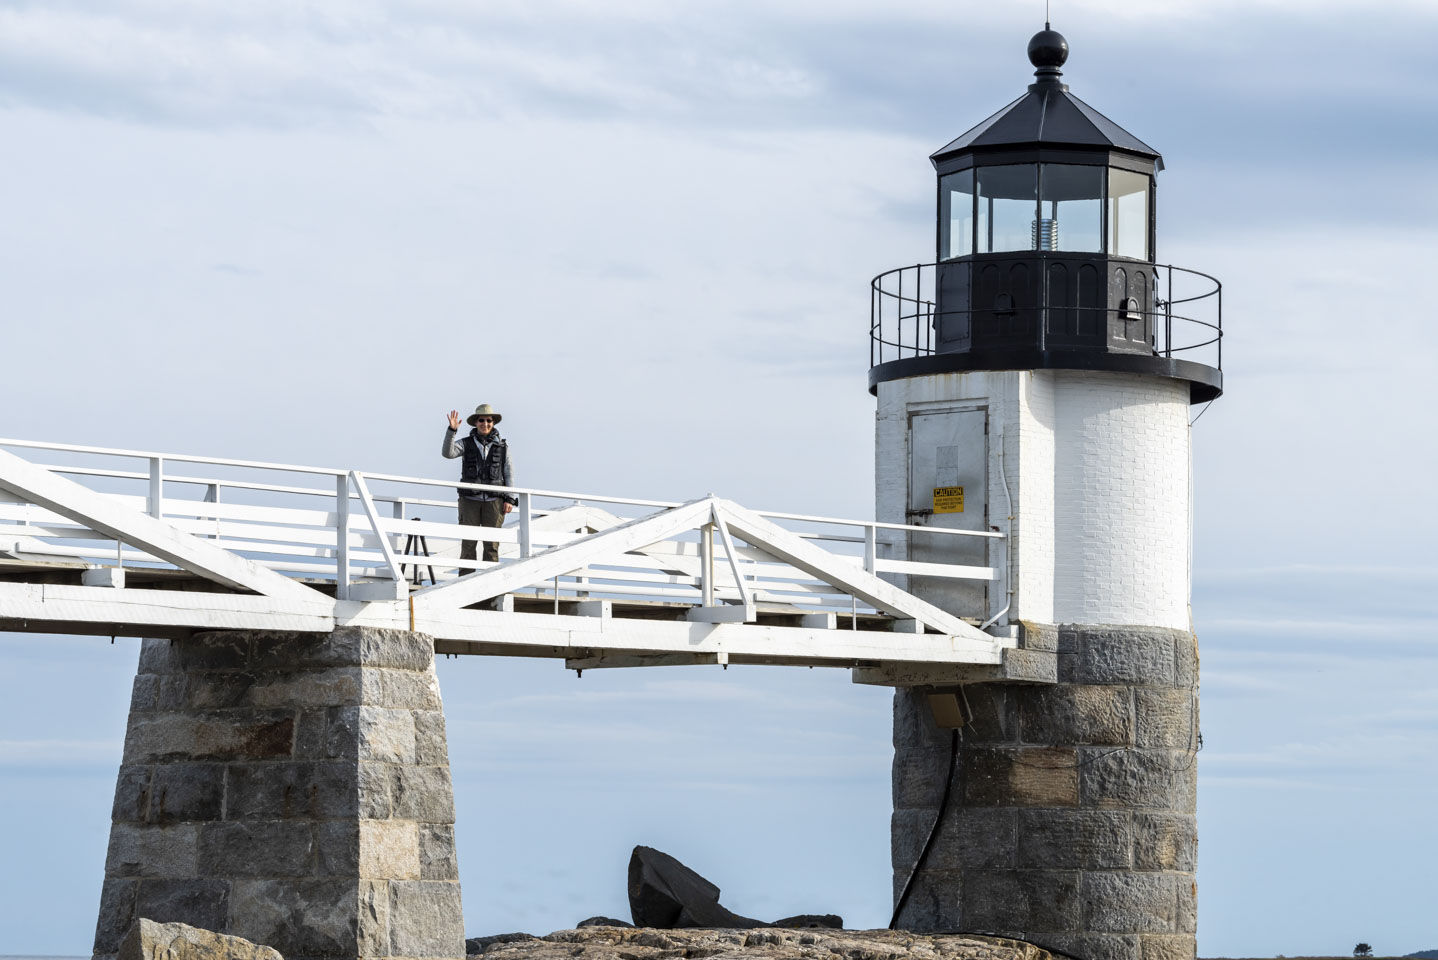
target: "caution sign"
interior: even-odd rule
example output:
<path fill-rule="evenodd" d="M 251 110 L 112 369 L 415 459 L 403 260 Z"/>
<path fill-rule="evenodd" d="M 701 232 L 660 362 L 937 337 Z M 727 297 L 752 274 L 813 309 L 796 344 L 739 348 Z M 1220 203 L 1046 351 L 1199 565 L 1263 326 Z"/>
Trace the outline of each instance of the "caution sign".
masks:
<path fill-rule="evenodd" d="M 964 487 L 960 486 L 933 487 L 933 512 L 937 514 L 964 513 Z"/>

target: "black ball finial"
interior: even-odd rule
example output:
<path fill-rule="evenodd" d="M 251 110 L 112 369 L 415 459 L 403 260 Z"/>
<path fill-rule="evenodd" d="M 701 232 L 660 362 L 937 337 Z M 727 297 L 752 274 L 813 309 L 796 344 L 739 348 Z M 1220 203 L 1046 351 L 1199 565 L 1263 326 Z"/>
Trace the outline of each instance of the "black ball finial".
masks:
<path fill-rule="evenodd" d="M 1045 29 L 1035 34 L 1028 44 L 1028 55 L 1031 62 L 1037 69 L 1036 76 L 1044 77 L 1049 76 L 1056 77 L 1061 74 L 1058 69 L 1066 62 L 1069 51 L 1068 43 L 1061 33 L 1053 30 L 1046 24 Z"/>

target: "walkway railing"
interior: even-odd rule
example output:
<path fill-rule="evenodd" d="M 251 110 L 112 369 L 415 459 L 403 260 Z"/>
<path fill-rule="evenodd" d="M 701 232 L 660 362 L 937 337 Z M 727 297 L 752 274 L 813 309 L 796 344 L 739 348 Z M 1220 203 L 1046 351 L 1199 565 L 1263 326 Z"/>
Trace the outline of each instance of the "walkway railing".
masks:
<path fill-rule="evenodd" d="M 360 596 L 387 583 L 400 595 L 405 585 L 448 581 L 494 564 L 459 557 L 461 539 L 498 543 L 502 565 L 681 504 L 672 502 L 518 487 L 506 488 L 341 469 L 7 439 L 0 439 L 1 448 L 265 567 L 314 584 L 332 585 L 339 597 Z M 703 604 L 748 596 L 752 602 L 793 605 L 797 610 L 866 612 L 849 596 L 765 552 L 729 541 L 728 531 L 710 526 L 628 552 L 621 561 L 589 565 L 552 579 L 537 595 L 555 599 L 603 599 Z M 895 547 L 912 531 L 952 538 L 999 538 L 1000 533 L 923 527 L 778 512 L 759 515 L 869 572 L 980 580 L 999 579 L 995 567 L 894 560 Z M 130 568 L 133 572 L 175 570 L 171 564 L 0 490 L 0 557 Z M 519 504 L 503 528 L 461 526 L 454 521 L 456 487 L 515 495 Z"/>

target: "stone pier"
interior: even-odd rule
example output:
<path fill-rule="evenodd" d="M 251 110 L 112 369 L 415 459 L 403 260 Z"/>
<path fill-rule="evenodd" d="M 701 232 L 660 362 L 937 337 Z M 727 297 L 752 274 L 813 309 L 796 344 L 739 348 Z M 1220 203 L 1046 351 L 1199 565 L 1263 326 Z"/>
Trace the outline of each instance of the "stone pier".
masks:
<path fill-rule="evenodd" d="M 1195 954 L 1196 892 L 1195 761 L 1198 717 L 1197 646 L 1192 633 L 1159 627 L 1051 627 L 1025 628 L 1025 647 L 1057 653 L 1059 684 L 972 684 L 963 688 L 973 715 L 963 732 L 949 810 L 898 924 L 914 931 L 958 931 L 1018 938 L 1086 960 L 1192 960 Z M 949 763 L 951 731 L 935 726 L 924 690 L 900 690 L 895 694 L 892 847 L 896 899 L 935 821 Z"/>
<path fill-rule="evenodd" d="M 111 960 L 133 920 L 178 921 L 274 947 L 288 960 L 367 958 L 463 959 L 465 951 L 444 718 L 429 636 L 404 632 L 350 628 L 327 634 L 228 632 L 199 634 L 188 640 L 146 640 L 142 646 L 118 782 L 94 952 L 96 960 Z"/>

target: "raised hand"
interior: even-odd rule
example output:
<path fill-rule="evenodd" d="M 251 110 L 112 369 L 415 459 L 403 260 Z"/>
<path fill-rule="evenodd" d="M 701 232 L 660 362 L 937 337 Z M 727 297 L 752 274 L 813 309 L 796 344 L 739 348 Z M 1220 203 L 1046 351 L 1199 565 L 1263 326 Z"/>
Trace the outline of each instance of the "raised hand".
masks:
<path fill-rule="evenodd" d="M 450 429 L 458 430 L 460 423 L 460 416 L 458 410 L 451 410 L 448 415 L 448 421 Z"/>

